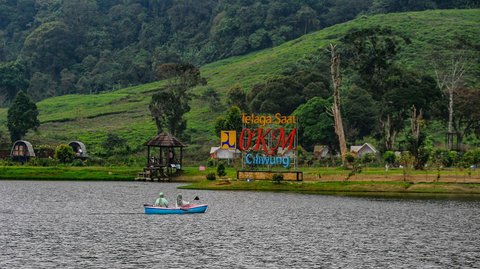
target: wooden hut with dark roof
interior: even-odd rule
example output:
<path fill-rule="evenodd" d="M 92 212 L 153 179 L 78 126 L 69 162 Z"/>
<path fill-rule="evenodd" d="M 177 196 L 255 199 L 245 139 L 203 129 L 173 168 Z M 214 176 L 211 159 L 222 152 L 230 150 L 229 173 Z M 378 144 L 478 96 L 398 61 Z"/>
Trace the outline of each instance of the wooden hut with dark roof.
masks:
<path fill-rule="evenodd" d="M 183 166 L 183 149 L 186 145 L 169 133 L 163 132 L 145 143 L 144 145 L 147 146 L 147 164 L 143 172 L 139 173 L 136 179 L 137 180 L 157 181 L 166 180 L 180 172 Z M 155 149 L 158 148 L 158 151 Z"/>

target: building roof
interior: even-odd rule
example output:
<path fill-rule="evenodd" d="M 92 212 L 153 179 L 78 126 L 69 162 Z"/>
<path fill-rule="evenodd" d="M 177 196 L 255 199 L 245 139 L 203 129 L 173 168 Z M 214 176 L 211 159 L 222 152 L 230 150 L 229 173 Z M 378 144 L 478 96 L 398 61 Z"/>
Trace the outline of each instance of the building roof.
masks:
<path fill-rule="evenodd" d="M 356 152 L 358 152 L 365 147 L 367 147 L 371 149 L 372 151 L 376 153 L 377 151 L 372 145 L 368 143 L 364 143 L 363 145 L 359 146 L 351 146 L 350 148 L 350 152 L 358 153 Z"/>
<path fill-rule="evenodd" d="M 159 147 L 186 147 L 186 145 L 176 138 L 169 133 L 163 132 L 155 137 L 149 141 L 145 143 L 146 146 Z"/>
<path fill-rule="evenodd" d="M 318 152 L 318 153 L 323 151 L 327 149 L 328 151 L 328 147 L 325 145 L 315 145 L 314 147 L 314 151 L 313 151 L 314 153 Z"/>
<path fill-rule="evenodd" d="M 355 152 L 355 153 L 359 151 L 362 147 L 363 146 L 351 146 L 350 148 L 350 152 Z"/>
<path fill-rule="evenodd" d="M 211 147 L 210 152 L 210 154 L 212 154 L 219 151 L 225 151 L 237 153 L 241 153 L 241 151 L 237 149 L 223 149 L 220 147 Z"/>

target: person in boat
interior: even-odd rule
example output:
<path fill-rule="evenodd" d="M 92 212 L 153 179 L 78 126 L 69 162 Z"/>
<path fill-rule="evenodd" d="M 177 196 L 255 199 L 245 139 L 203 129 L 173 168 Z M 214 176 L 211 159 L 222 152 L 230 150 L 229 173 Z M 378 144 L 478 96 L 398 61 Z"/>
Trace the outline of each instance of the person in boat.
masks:
<path fill-rule="evenodd" d="M 163 207 L 168 207 L 168 201 L 164 196 L 163 192 L 160 192 L 159 194 L 159 198 L 156 199 L 158 200 L 156 200 L 154 205 L 156 206 Z"/>
<path fill-rule="evenodd" d="M 190 205 L 190 203 L 188 202 L 183 200 L 182 194 L 178 194 L 177 197 L 176 202 L 176 206 L 178 207 L 182 207 Z"/>

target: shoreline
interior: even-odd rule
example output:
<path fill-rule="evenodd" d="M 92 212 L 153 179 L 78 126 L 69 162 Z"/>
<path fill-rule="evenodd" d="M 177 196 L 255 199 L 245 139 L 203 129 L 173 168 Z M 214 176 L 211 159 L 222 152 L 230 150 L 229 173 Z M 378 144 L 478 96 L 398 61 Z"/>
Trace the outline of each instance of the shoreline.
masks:
<path fill-rule="evenodd" d="M 405 198 L 420 198 L 424 197 L 439 198 L 460 198 L 480 200 L 480 178 L 477 174 L 466 177 L 464 173 L 460 177 L 452 175 L 452 171 L 442 171 L 440 181 L 435 181 L 437 174 L 423 171 L 409 174 L 405 182 L 400 170 L 386 175 L 379 169 L 370 169 L 365 173 L 356 175 L 348 180 L 344 180 L 344 174 L 349 172 L 336 168 L 305 168 L 304 172 L 306 180 L 302 181 L 285 181 L 278 184 L 268 180 L 255 180 L 251 182 L 234 179 L 235 172 L 234 168 L 228 168 L 226 178 L 211 180 L 204 179 L 207 173 L 214 172 L 214 168 L 210 168 L 205 171 L 200 171 L 195 167 L 186 167 L 183 174 L 168 182 L 177 183 L 186 183 L 187 185 L 178 188 L 183 189 L 245 191 L 289 192 L 294 193 L 329 195 L 342 196 L 380 197 Z M 87 166 L 81 167 L 63 166 L 47 167 L 25 166 L 2 166 L 0 170 L 0 180 L 76 181 L 133 181 L 137 172 L 141 171 L 142 167 L 114 167 Z M 454 171 L 455 175 L 459 175 L 459 171 Z"/>

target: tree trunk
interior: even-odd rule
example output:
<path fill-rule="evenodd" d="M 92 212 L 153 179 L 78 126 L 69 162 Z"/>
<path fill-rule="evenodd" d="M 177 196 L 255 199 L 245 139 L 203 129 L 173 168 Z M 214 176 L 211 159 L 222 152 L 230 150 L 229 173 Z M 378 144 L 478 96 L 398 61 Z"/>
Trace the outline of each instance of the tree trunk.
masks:
<path fill-rule="evenodd" d="M 332 108 L 332 112 L 334 119 L 334 123 L 335 131 L 339 139 L 340 151 L 342 159 L 342 162 L 345 166 L 345 156 L 347 153 L 347 148 L 340 107 L 340 96 L 339 89 L 341 84 L 340 71 L 340 55 L 336 51 L 336 45 L 330 44 L 331 60 L 331 73 L 333 88 L 333 92 L 334 102 Z"/>

